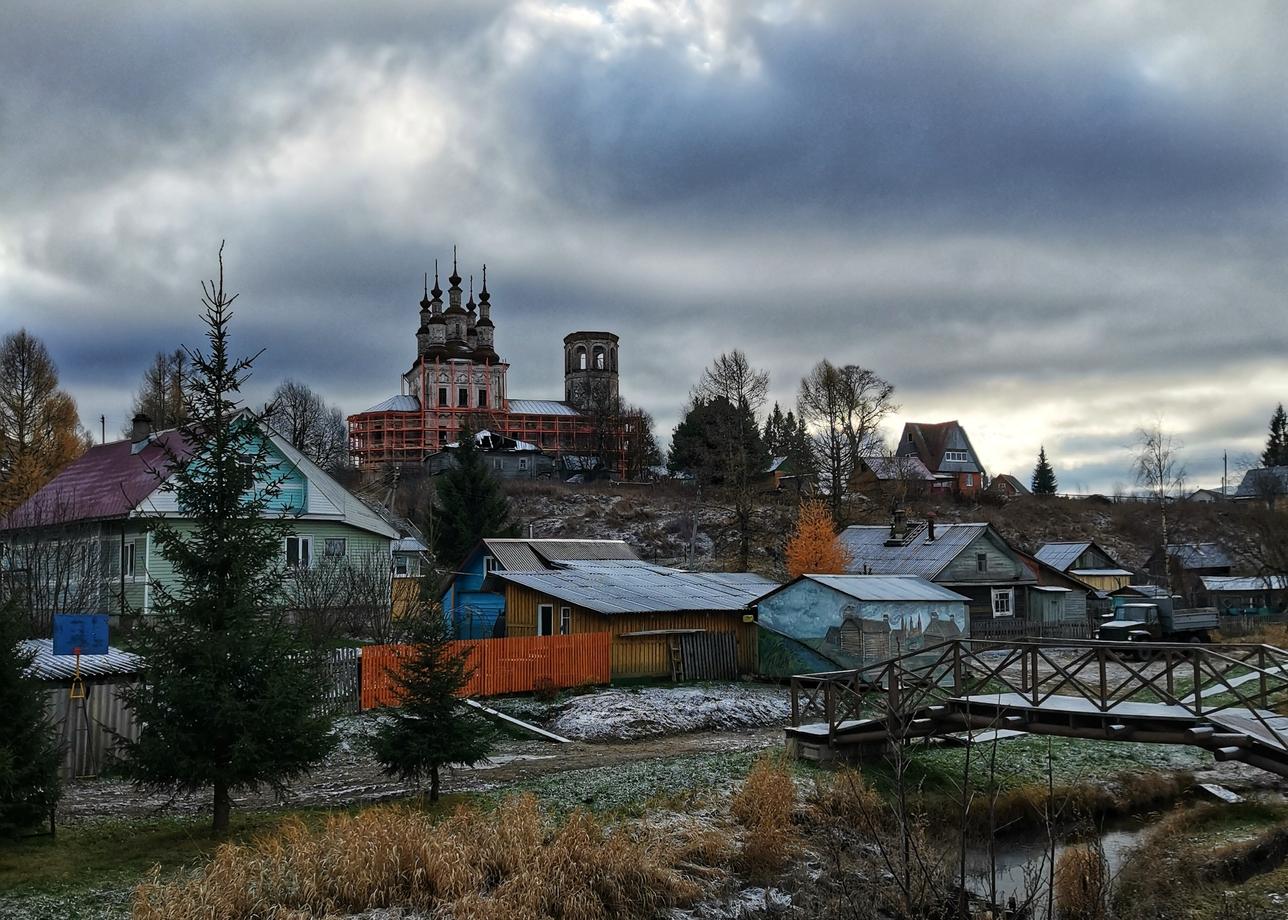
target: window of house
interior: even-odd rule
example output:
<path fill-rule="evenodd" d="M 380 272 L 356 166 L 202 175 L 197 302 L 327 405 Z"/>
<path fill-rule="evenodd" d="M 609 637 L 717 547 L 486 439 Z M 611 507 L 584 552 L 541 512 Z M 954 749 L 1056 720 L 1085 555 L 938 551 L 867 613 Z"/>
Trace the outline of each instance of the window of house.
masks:
<path fill-rule="evenodd" d="M 307 568 L 311 565 L 312 551 L 312 538 L 305 536 L 290 536 L 285 539 L 285 558 L 288 569 Z"/>
<path fill-rule="evenodd" d="M 347 553 L 347 538 L 328 538 L 325 540 L 324 553 L 324 557 L 329 558 L 343 558 Z"/>
<path fill-rule="evenodd" d="M 912 432 L 909 432 L 907 436 L 907 442 L 910 444 L 914 443 L 914 436 Z"/>
<path fill-rule="evenodd" d="M 1005 617 L 1012 616 L 1014 612 L 1013 605 L 1013 601 L 1014 589 L 1006 588 L 1008 589 L 992 589 L 992 608 L 994 617 Z"/>
<path fill-rule="evenodd" d="M 493 458 L 493 469 L 497 471 L 503 471 L 503 462 L 501 458 Z"/>
<path fill-rule="evenodd" d="M 986 553 L 976 553 L 977 572 L 984 573 L 988 571 L 988 557 Z"/>
<path fill-rule="evenodd" d="M 537 609 L 537 622 L 536 627 L 538 636 L 548 636 L 553 634 L 554 626 L 554 605 L 550 604 L 540 604 Z"/>
<path fill-rule="evenodd" d="M 569 635 L 571 631 L 571 608 L 567 606 L 563 606 L 560 611 L 559 635 Z"/>
<path fill-rule="evenodd" d="M 130 578 L 135 577 L 135 545 L 132 541 L 121 544 L 121 555 L 120 573 L 123 577 Z"/>
<path fill-rule="evenodd" d="M 395 576 L 408 576 L 410 573 L 410 559 L 406 556 L 395 556 L 393 560 L 393 568 Z"/>
<path fill-rule="evenodd" d="M 968 452 L 960 450 L 950 450 L 945 452 L 944 457 L 945 462 L 968 462 L 969 458 Z"/>
<path fill-rule="evenodd" d="M 445 386 L 438 389 L 438 406 L 447 406 L 449 401 L 448 398 L 448 390 Z"/>
<path fill-rule="evenodd" d="M 518 471 L 528 471 L 528 458 L 518 458 Z"/>
<path fill-rule="evenodd" d="M 490 556 L 485 556 L 483 559 L 483 565 L 484 573 L 488 574 L 496 570 L 496 561 L 494 557 Z"/>
<path fill-rule="evenodd" d="M 458 401 L 457 405 L 460 407 L 468 407 L 469 403 L 468 390 L 467 388 L 458 388 Z"/>
<path fill-rule="evenodd" d="M 974 484 L 973 474 L 968 473 L 965 477 L 965 487 L 972 487 Z"/>

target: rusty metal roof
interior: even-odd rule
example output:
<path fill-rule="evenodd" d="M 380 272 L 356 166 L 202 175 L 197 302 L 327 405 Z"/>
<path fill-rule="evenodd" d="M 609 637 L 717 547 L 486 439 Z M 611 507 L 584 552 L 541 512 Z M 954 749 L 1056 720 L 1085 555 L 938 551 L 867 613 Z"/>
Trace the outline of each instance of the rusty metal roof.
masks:
<path fill-rule="evenodd" d="M 187 454 L 187 446 L 179 432 L 160 432 L 136 454 L 129 439 L 93 446 L 66 467 L 24 503 L 0 521 L 0 530 L 47 526 L 52 524 L 126 517 L 136 505 L 158 488 L 163 479 L 156 474 L 166 470 L 168 459 L 163 445 L 169 445 L 180 458 Z"/>

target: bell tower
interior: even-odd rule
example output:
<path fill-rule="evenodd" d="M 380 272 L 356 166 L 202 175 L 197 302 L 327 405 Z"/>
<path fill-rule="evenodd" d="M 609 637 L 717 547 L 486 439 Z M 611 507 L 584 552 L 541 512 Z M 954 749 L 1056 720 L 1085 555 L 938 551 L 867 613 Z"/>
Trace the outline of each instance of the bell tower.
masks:
<path fill-rule="evenodd" d="M 619 394 L 618 335 L 609 332 L 579 331 L 568 334 L 564 340 L 565 374 L 565 402 L 578 409 L 585 409 L 597 402 L 607 399 L 616 400 Z"/>

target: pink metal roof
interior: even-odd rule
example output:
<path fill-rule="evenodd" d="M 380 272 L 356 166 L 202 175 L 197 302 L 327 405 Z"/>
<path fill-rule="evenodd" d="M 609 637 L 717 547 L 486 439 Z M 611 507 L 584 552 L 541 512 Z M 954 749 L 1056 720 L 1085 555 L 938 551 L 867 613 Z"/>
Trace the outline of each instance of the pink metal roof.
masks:
<path fill-rule="evenodd" d="M 164 471 L 168 460 L 161 443 L 169 443 L 181 457 L 186 453 L 186 445 L 181 435 L 174 431 L 161 433 L 137 454 L 131 453 L 132 443 L 128 439 L 94 446 L 70 464 L 22 505 L 0 520 L 0 530 L 97 519 L 123 517 L 160 485 L 156 471 Z"/>

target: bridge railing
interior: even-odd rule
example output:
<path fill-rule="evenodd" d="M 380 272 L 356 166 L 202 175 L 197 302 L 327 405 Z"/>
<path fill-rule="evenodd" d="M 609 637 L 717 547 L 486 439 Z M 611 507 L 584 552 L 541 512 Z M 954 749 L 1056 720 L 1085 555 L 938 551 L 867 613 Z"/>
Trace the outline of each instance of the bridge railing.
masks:
<path fill-rule="evenodd" d="M 1070 697 L 1082 702 L 1090 713 L 1122 712 L 1123 703 L 1156 703 L 1174 707 L 1173 712 L 1198 718 L 1231 713 L 1252 720 L 1261 731 L 1288 748 L 1288 733 L 1281 733 L 1265 710 L 1288 691 L 1288 651 L 1267 645 L 1235 644 L 1116 643 L 1095 641 L 983 640 L 959 639 L 911 652 L 862 669 L 797 675 L 791 681 L 793 725 L 824 722 L 831 738 L 845 723 L 867 718 L 891 721 L 890 729 L 902 731 L 918 713 L 947 699 L 969 697 L 1036 709 L 1056 697 L 1065 705 Z"/>

